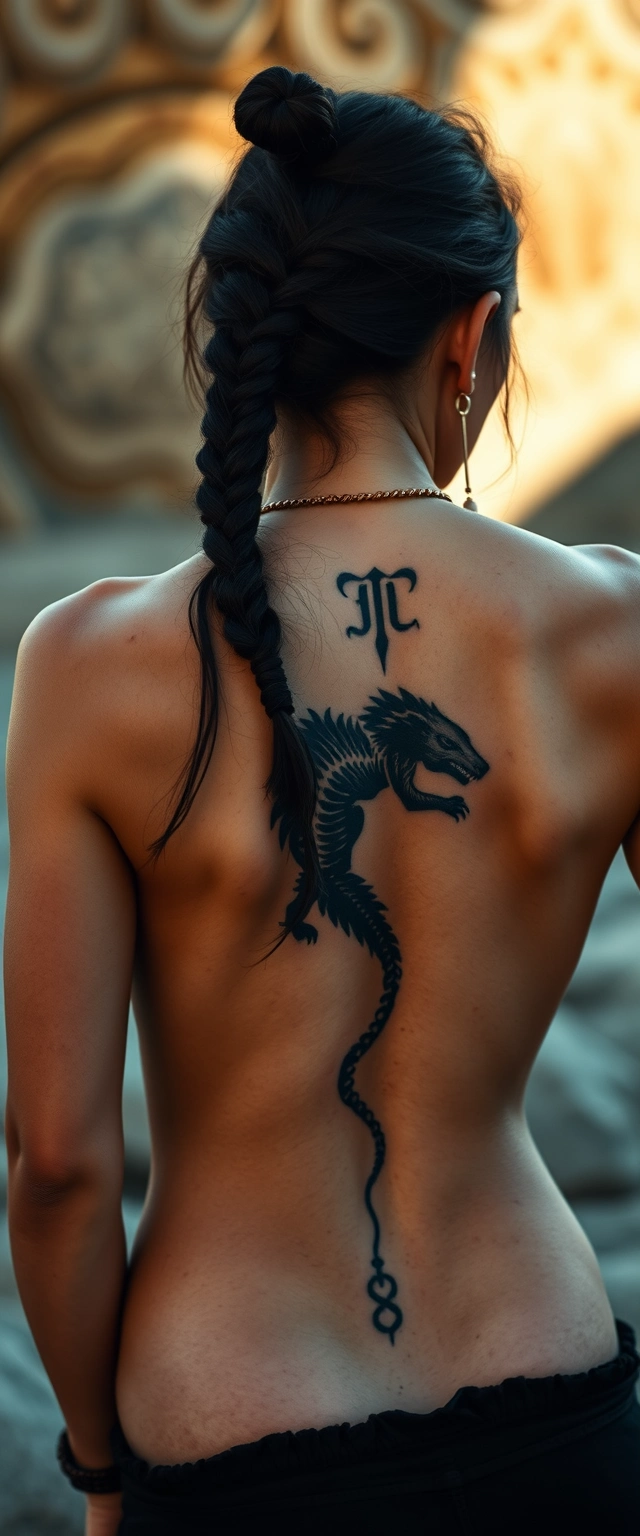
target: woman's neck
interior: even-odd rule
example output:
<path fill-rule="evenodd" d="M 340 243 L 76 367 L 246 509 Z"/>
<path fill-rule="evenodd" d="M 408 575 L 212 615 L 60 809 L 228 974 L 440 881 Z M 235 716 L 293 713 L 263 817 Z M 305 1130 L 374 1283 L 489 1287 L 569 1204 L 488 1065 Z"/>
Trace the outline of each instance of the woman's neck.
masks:
<path fill-rule="evenodd" d="M 352 494 L 365 490 L 383 490 L 408 487 L 425 488 L 435 485 L 431 474 L 432 456 L 429 446 L 417 423 L 408 430 L 388 402 L 376 395 L 343 400 L 336 415 L 338 432 L 344 436 L 344 452 L 335 465 L 331 465 L 331 448 L 318 433 L 298 423 L 282 420 L 274 433 L 272 457 L 266 476 L 264 500 L 271 501 L 325 494 Z"/>

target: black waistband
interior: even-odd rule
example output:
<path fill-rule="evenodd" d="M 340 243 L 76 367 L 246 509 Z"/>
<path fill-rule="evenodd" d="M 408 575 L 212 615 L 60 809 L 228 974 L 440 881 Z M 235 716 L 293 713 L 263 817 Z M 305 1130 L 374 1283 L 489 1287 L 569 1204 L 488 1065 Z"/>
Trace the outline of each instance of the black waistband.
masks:
<path fill-rule="evenodd" d="M 492 1440 L 496 1447 L 495 1466 L 527 1453 L 527 1446 L 562 1442 L 621 1415 L 634 1396 L 640 1367 L 633 1328 L 617 1319 L 619 1352 L 611 1361 L 582 1373 L 541 1378 L 514 1377 L 494 1386 L 460 1388 L 445 1405 L 423 1415 L 392 1409 L 371 1415 L 366 1421 L 270 1434 L 254 1442 L 237 1445 L 214 1456 L 191 1463 L 150 1466 L 131 1451 L 119 1425 L 113 1432 L 112 1447 L 124 1481 L 153 1494 L 222 1492 L 302 1474 L 308 1475 L 363 1464 L 387 1464 L 419 1456 L 423 1469 L 426 1455 L 434 1455 L 434 1473 L 441 1453 L 453 1444 L 471 1476 L 475 1464 L 486 1469 Z"/>

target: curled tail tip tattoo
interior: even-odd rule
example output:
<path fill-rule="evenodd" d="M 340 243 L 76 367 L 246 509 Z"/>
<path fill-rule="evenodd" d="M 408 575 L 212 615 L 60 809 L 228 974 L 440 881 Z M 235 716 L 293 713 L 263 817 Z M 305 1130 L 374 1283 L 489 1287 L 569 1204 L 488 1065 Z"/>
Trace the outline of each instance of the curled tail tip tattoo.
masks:
<path fill-rule="evenodd" d="M 398 1288 L 394 1277 L 384 1270 L 384 1260 L 380 1257 L 372 1260 L 372 1266 L 376 1272 L 367 1285 L 367 1291 L 370 1298 L 376 1303 L 372 1316 L 373 1325 L 378 1331 L 388 1335 L 391 1346 L 395 1345 L 395 1334 L 402 1325 L 404 1319 L 401 1308 L 395 1303 Z M 389 1285 L 386 1294 L 382 1294 L 375 1288 L 385 1284 Z M 390 1322 L 383 1321 L 383 1315 L 386 1311 L 390 1316 Z"/>
<path fill-rule="evenodd" d="M 476 751 L 467 733 L 433 705 L 400 687 L 396 693 L 381 689 L 371 697 L 361 716 L 333 719 L 330 708 L 321 716 L 312 710 L 299 722 L 319 772 L 316 834 L 321 876 L 316 899 L 319 912 L 375 956 L 382 968 L 382 991 L 372 1021 L 345 1054 L 337 1079 L 339 1098 L 368 1128 L 374 1143 L 374 1163 L 364 1191 L 364 1202 L 373 1226 L 372 1273 L 366 1288 L 373 1305 L 372 1322 L 377 1331 L 387 1336 L 393 1346 L 404 1316 L 396 1300 L 398 1285 L 380 1253 L 380 1225 L 371 1194 L 386 1160 L 386 1141 L 380 1122 L 355 1088 L 355 1067 L 379 1037 L 393 1012 L 402 976 L 402 958 L 398 940 L 386 916 L 386 908 L 371 885 L 351 868 L 353 850 L 366 821 L 360 801 L 368 802 L 384 789 L 392 788 L 407 811 L 440 810 L 457 822 L 466 818 L 470 810 L 461 795 L 443 796 L 420 791 L 413 780 L 418 765 L 467 785 L 484 777 L 490 766 Z M 272 825 L 278 823 L 281 846 L 288 842 L 295 860 L 303 862 L 294 827 L 277 803 L 272 812 Z M 306 921 L 306 912 L 291 930 L 295 941 L 316 944 L 319 929 Z M 295 914 L 300 877 L 286 916 Z"/>

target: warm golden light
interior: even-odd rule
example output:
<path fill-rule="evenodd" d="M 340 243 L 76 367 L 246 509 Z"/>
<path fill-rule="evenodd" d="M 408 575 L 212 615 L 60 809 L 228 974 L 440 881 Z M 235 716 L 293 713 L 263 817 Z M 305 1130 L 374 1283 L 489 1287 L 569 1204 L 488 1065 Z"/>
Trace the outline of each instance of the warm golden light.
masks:
<path fill-rule="evenodd" d="M 232 98 L 253 70 L 279 59 L 340 87 L 408 91 L 425 100 L 462 100 L 480 111 L 524 185 L 526 229 L 520 272 L 521 311 L 514 326 L 531 395 L 526 421 L 522 391 L 515 389 L 514 430 L 521 449 L 512 468 L 496 410 L 471 458 L 472 481 L 482 512 L 519 521 L 640 421 L 640 284 L 636 168 L 640 160 L 640 4 L 635 0 L 261 0 L 151 0 L 138 14 L 121 0 L 33 6 L 7 0 L 4 16 L 4 97 L 0 114 L 0 402 L 9 449 L 0 472 L 0 526 L 16 529 L 47 519 L 49 502 L 80 514 L 111 508 L 185 507 L 192 487 L 198 421 L 180 393 L 177 285 L 201 221 L 237 146 L 230 123 Z"/>
<path fill-rule="evenodd" d="M 498 484 L 484 490 L 506 460 L 499 420 L 494 416 L 473 455 L 473 471 L 484 511 L 518 520 L 640 422 L 640 216 L 637 193 L 637 168 L 640 161 L 640 8 L 604 0 L 543 0 L 535 5 L 500 6 L 501 14 L 478 21 L 460 53 L 452 81 L 452 93 L 477 104 L 494 128 L 500 146 L 523 173 L 527 230 L 520 265 L 521 312 L 514 329 L 532 395 L 525 423 L 520 394 L 515 436 L 521 440 L 517 466 Z"/>

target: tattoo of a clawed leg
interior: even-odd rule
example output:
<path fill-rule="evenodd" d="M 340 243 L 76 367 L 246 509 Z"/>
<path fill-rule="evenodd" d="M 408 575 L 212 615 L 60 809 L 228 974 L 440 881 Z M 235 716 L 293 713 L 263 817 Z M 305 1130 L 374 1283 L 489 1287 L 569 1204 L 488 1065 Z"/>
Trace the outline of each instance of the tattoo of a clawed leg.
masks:
<path fill-rule="evenodd" d="M 382 791 L 390 787 L 408 811 L 441 811 L 457 822 L 464 821 L 470 810 L 462 795 L 443 796 L 418 789 L 414 778 L 418 765 L 467 785 L 484 777 L 490 765 L 478 754 L 466 732 L 435 706 L 401 688 L 395 693 L 379 689 L 360 716 L 333 719 L 330 708 L 322 716 L 311 709 L 299 724 L 315 762 L 318 779 L 316 834 L 320 871 L 316 900 L 319 913 L 362 945 L 381 963 L 382 991 L 372 1021 L 346 1053 L 339 1070 L 337 1086 L 340 1099 L 368 1127 L 374 1142 L 374 1163 L 364 1190 L 364 1202 L 373 1226 L 372 1274 L 366 1288 L 373 1303 L 372 1325 L 393 1343 L 404 1316 L 395 1299 L 399 1289 L 380 1252 L 381 1231 L 371 1194 L 385 1162 L 386 1142 L 380 1122 L 355 1088 L 356 1066 L 380 1036 L 392 1013 L 402 978 L 402 958 L 398 940 L 387 918 L 387 909 L 371 885 L 352 869 L 352 853 L 366 820 L 361 802 L 371 801 Z M 281 848 L 288 844 L 298 864 L 303 865 L 302 843 L 290 814 L 277 802 L 272 810 L 272 826 L 278 825 Z M 306 921 L 313 902 L 290 930 L 298 942 L 316 943 L 319 929 Z M 293 920 L 302 883 L 301 872 L 285 918 Z"/>
<path fill-rule="evenodd" d="M 362 623 L 360 629 L 355 625 L 349 625 L 346 630 L 346 637 L 367 635 L 372 627 L 371 604 L 375 621 L 375 646 L 384 674 L 389 643 L 385 625 L 385 597 L 388 622 L 393 630 L 401 632 L 420 627 L 416 617 L 406 623 L 400 622 L 395 585 L 396 580 L 404 579 L 409 582 L 409 592 L 413 591 L 417 581 L 416 571 L 408 567 L 401 568 L 389 575 L 374 566 L 365 576 L 358 576 L 349 572 L 341 572 L 336 579 L 338 589 L 343 596 L 349 596 L 344 589 L 355 582 L 358 586 L 356 601 L 360 609 Z"/>

